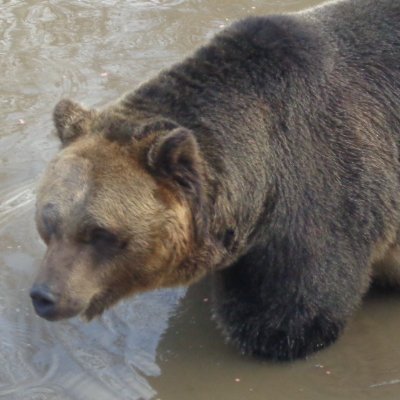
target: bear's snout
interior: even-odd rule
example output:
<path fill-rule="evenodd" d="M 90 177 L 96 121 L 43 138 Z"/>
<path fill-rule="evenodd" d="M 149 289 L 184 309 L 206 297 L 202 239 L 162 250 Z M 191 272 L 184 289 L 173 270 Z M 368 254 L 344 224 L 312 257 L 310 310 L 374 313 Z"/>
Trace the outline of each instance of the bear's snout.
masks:
<path fill-rule="evenodd" d="M 55 319 L 57 314 L 57 307 L 59 296 L 52 291 L 47 285 L 43 284 L 35 284 L 32 288 L 30 292 L 30 296 L 32 300 L 33 305 L 37 314 L 41 317 L 46 319 L 51 320 Z"/>

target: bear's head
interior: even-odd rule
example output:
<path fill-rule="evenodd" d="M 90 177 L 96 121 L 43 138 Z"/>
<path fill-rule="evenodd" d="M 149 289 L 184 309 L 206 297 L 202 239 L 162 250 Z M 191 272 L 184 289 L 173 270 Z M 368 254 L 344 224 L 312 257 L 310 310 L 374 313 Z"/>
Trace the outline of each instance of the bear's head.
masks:
<path fill-rule="evenodd" d="M 145 134 L 126 134 L 134 122 L 128 122 L 110 110 L 102 112 L 88 110 L 69 100 L 62 100 L 54 109 L 54 121 L 57 133 L 62 143 L 62 149 L 48 167 L 38 189 L 36 209 L 37 228 L 47 248 L 37 279 L 31 290 L 31 295 L 36 312 L 45 319 L 54 320 L 80 315 L 90 319 L 126 296 L 152 289 L 187 284 L 201 277 L 205 272 L 188 261 L 204 235 L 206 219 L 202 212 L 204 173 L 202 159 L 196 139 L 190 131 L 181 127 L 170 127 L 166 124 L 154 124 L 154 130 L 148 127 Z"/>

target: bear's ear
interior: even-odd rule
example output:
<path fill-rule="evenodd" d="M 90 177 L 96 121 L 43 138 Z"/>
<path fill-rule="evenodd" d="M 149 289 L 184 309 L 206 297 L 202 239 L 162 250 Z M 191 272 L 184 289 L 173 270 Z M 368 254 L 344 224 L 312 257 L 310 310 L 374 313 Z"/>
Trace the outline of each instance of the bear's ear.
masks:
<path fill-rule="evenodd" d="M 56 129 L 57 134 L 61 141 L 64 145 L 83 135 L 86 131 L 86 126 L 93 112 L 84 108 L 78 104 L 68 99 L 62 99 L 55 107 L 53 113 L 53 119 Z"/>
<path fill-rule="evenodd" d="M 206 206 L 205 181 L 205 174 L 203 161 L 197 141 L 194 135 L 187 129 L 179 127 L 164 134 L 161 134 L 150 147 L 147 154 L 147 163 L 154 173 L 179 185 L 187 197 L 191 208 L 194 224 L 195 241 L 200 241 L 204 240 L 208 227 L 208 214 L 205 210 Z"/>
<path fill-rule="evenodd" d="M 147 154 L 148 164 L 155 173 L 162 176 L 171 178 L 185 189 L 196 191 L 196 187 L 200 184 L 201 170 L 201 159 L 197 142 L 193 134 L 188 130 L 184 128 L 176 128 L 166 134 L 159 137 L 151 146 Z"/>

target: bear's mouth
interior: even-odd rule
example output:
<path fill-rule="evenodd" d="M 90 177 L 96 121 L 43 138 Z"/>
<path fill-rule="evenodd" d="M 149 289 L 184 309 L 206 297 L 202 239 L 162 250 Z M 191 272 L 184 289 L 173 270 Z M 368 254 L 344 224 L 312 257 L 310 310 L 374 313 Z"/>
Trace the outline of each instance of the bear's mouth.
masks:
<path fill-rule="evenodd" d="M 88 322 L 92 320 L 93 318 L 98 317 L 103 314 L 104 311 L 112 305 L 116 301 L 112 301 L 114 297 L 110 291 L 106 291 L 92 297 L 88 305 L 81 314 L 82 318 Z"/>
<path fill-rule="evenodd" d="M 43 303 L 43 304 L 34 301 L 33 303 L 35 311 L 38 316 L 47 320 L 48 321 L 56 321 L 73 318 L 78 315 L 82 312 L 82 308 L 68 307 L 55 307 L 50 304 Z"/>
<path fill-rule="evenodd" d="M 89 303 L 85 304 L 75 300 L 62 298 L 62 296 L 56 296 L 48 290 L 46 285 L 35 285 L 30 294 L 35 311 L 37 315 L 49 321 L 55 321 L 72 318 L 77 316 L 81 316 L 85 320 L 89 322 L 94 318 L 99 316 L 108 308 L 115 303 L 115 296 L 109 291 L 105 291 L 93 296 Z"/>

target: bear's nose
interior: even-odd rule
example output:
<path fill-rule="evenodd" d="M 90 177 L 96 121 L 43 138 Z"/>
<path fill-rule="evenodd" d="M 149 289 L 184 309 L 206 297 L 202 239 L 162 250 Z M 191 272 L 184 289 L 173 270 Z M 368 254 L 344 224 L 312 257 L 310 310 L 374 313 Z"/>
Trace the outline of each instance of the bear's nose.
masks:
<path fill-rule="evenodd" d="M 56 311 L 56 307 L 58 299 L 58 296 L 53 293 L 47 285 L 41 284 L 37 284 L 32 287 L 30 292 L 30 296 L 32 300 L 36 313 L 41 317 L 48 319 L 54 318 Z"/>

